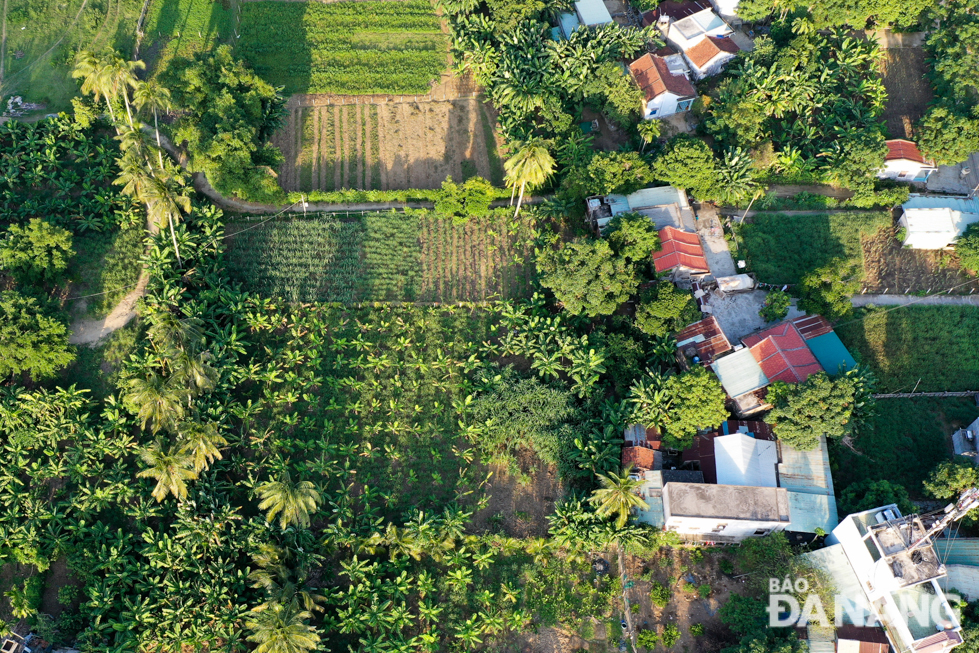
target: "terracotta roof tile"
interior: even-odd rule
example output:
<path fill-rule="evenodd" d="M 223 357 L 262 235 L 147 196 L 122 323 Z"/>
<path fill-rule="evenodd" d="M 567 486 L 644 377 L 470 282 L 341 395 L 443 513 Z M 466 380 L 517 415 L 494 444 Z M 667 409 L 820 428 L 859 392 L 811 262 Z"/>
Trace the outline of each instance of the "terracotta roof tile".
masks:
<path fill-rule="evenodd" d="M 809 348 L 796 325 L 791 322 L 784 322 L 757 334 L 752 335 L 743 339 L 744 344 L 750 348 L 751 352 L 770 381 L 780 380 L 789 383 L 799 383 L 804 381 L 811 375 L 823 370 Z"/>
<path fill-rule="evenodd" d="M 706 362 L 712 361 L 716 356 L 731 350 L 732 346 L 723 332 L 715 317 L 712 315 L 686 327 L 676 334 L 676 338 L 679 348 L 684 349 L 690 346 L 694 347 L 701 359 Z M 686 343 L 684 342 L 698 337 L 699 341 Z"/>
<path fill-rule="evenodd" d="M 699 69 L 703 70 L 713 60 L 718 56 L 725 53 L 735 54 L 740 51 L 739 47 L 730 39 L 708 36 L 697 44 L 685 51 L 687 58 Z"/>
<path fill-rule="evenodd" d="M 621 455 L 621 460 L 623 468 L 632 465 L 636 468 L 646 470 L 653 470 L 655 467 L 655 451 L 645 447 L 636 447 L 623 447 Z"/>
<path fill-rule="evenodd" d="M 630 70 L 636 82 L 644 94 L 645 100 L 649 101 L 668 91 L 682 98 L 695 96 L 696 92 L 687 78 L 682 75 L 676 75 L 670 72 L 668 65 L 662 57 L 652 55 L 647 53 L 630 64 Z"/>
<path fill-rule="evenodd" d="M 924 158 L 917 146 L 914 142 L 902 139 L 893 139 L 885 142 L 888 150 L 884 160 L 908 160 L 924 164 L 933 164 Z"/>
<path fill-rule="evenodd" d="M 661 250 L 653 254 L 654 265 L 657 272 L 667 271 L 682 265 L 696 272 L 709 273 L 709 266 L 704 255 L 699 236 L 681 231 L 672 227 L 666 227 L 659 232 L 661 244 Z"/>

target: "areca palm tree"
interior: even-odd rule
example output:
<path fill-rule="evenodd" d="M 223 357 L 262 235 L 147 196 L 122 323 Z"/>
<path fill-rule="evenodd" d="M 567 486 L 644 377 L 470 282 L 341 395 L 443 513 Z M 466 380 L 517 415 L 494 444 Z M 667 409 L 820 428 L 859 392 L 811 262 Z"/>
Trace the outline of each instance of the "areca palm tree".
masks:
<path fill-rule="evenodd" d="M 105 57 L 97 55 L 90 50 L 82 50 L 77 54 L 75 66 L 71 74 L 73 78 L 82 80 L 81 89 L 82 93 L 87 95 L 91 94 L 97 103 L 103 97 L 109 110 L 110 116 L 114 122 L 114 114 L 110 100 L 114 95 L 113 86 L 109 77 Z"/>
<path fill-rule="evenodd" d="M 159 162 L 161 169 L 163 168 L 162 151 L 162 146 L 158 123 L 158 111 L 169 111 L 171 104 L 171 95 L 169 90 L 154 80 L 137 83 L 133 93 L 133 102 L 137 109 L 141 111 L 147 109 L 152 111 L 154 120 L 154 128 L 158 151 Z"/>
<path fill-rule="evenodd" d="M 555 166 L 555 160 L 548 150 L 544 142 L 539 140 L 533 140 L 520 145 L 515 154 L 504 163 L 507 183 L 515 190 L 519 184 L 520 192 L 514 217 L 518 215 L 526 187 L 534 188 L 543 185 L 552 174 Z"/>
<path fill-rule="evenodd" d="M 153 370 L 147 377 L 133 377 L 125 383 L 124 402 L 128 408 L 136 412 L 143 429 L 150 425 L 153 433 L 157 433 L 161 427 L 175 425 L 184 415 L 184 400 L 187 394 L 185 390 L 165 379 Z"/>
<path fill-rule="evenodd" d="M 187 495 L 186 481 L 196 479 L 197 475 L 194 470 L 191 456 L 172 447 L 166 449 L 160 441 L 156 441 L 140 454 L 141 458 L 149 467 L 136 474 L 138 478 L 152 478 L 158 482 L 151 495 L 160 503 L 168 494 L 172 494 L 179 500 L 184 500 Z"/>
<path fill-rule="evenodd" d="M 645 502 L 638 493 L 643 481 L 628 478 L 632 467 L 631 465 L 624 470 L 622 477 L 610 471 L 607 475 L 596 475 L 602 488 L 594 490 L 589 501 L 597 507 L 596 513 L 601 517 L 606 518 L 612 515 L 617 515 L 616 526 L 619 530 L 625 526 L 632 508 L 646 506 Z"/>
<path fill-rule="evenodd" d="M 311 617 L 309 612 L 300 609 L 296 600 L 286 605 L 279 603 L 266 603 L 252 610 L 245 624 L 253 632 L 246 639 L 257 644 L 255 653 L 302 653 L 316 649 L 321 639 L 316 633 L 315 629 L 305 622 Z"/>
<path fill-rule="evenodd" d="M 270 523 L 278 514 L 280 527 L 284 529 L 292 524 L 308 527 L 310 523 L 309 512 L 315 510 L 321 501 L 321 497 L 314 484 L 308 481 L 293 482 L 288 471 L 283 471 L 279 480 L 267 482 L 258 489 L 259 496 L 262 500 L 258 507 L 262 510 L 266 510 L 266 518 Z"/>
<path fill-rule="evenodd" d="M 220 447 L 228 444 L 226 439 L 220 434 L 217 423 L 211 422 L 202 424 L 192 421 L 181 424 L 178 430 L 180 445 L 180 452 L 190 456 L 194 472 L 198 474 L 214 461 L 222 458 Z"/>

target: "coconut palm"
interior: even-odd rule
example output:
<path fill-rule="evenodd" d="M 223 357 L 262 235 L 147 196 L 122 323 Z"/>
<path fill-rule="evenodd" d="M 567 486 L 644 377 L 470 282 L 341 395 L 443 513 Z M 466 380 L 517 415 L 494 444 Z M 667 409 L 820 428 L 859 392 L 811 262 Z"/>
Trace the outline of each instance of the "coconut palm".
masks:
<path fill-rule="evenodd" d="M 158 116 L 158 111 L 168 111 L 171 106 L 171 95 L 168 89 L 155 81 L 150 80 L 145 82 L 138 82 L 133 93 L 133 102 L 137 109 L 141 111 L 147 109 L 151 110 L 153 114 L 155 133 L 160 167 L 163 168 L 161 135 L 159 131 Z"/>
<path fill-rule="evenodd" d="M 171 427 L 184 417 L 184 400 L 187 395 L 186 390 L 164 378 L 153 370 L 147 377 L 133 377 L 126 382 L 123 401 L 128 408 L 136 413 L 144 430 L 149 423 L 153 433 L 157 433 L 161 427 Z"/>
<path fill-rule="evenodd" d="M 519 184 L 520 192 L 514 217 L 518 216 L 526 186 L 533 188 L 543 185 L 554 171 L 555 161 L 542 140 L 532 140 L 521 145 L 512 157 L 505 162 L 506 177 L 507 183 L 515 190 Z"/>
<path fill-rule="evenodd" d="M 646 506 L 645 502 L 638 493 L 643 481 L 628 478 L 633 466 L 629 465 L 624 471 L 622 477 L 610 471 L 607 475 L 596 475 L 601 487 L 593 491 L 589 501 L 597 507 L 596 513 L 601 517 L 606 518 L 612 515 L 617 515 L 616 526 L 619 530 L 625 526 L 632 508 Z"/>
<path fill-rule="evenodd" d="M 97 55 L 89 50 L 83 50 L 78 53 L 75 66 L 71 74 L 73 78 L 82 80 L 81 89 L 82 93 L 87 95 L 92 94 L 96 102 L 104 98 L 112 120 L 115 121 L 111 101 L 114 96 L 114 88 L 109 76 L 105 57 Z"/>
<path fill-rule="evenodd" d="M 106 83 L 116 97 L 122 97 L 126 110 L 129 126 L 135 127 L 133 119 L 129 97 L 130 90 L 135 88 L 139 82 L 135 75 L 137 70 L 145 69 L 145 62 L 127 60 L 114 51 L 107 55 L 103 61 Z"/>
<path fill-rule="evenodd" d="M 245 624 L 252 632 L 246 640 L 258 644 L 254 653 L 302 653 L 316 649 L 320 640 L 313 627 L 309 626 L 305 621 L 311 617 L 309 612 L 300 609 L 296 600 L 286 605 L 272 602 L 263 604 L 252 610 Z"/>
<path fill-rule="evenodd" d="M 172 494 L 179 500 L 184 500 L 187 495 L 186 481 L 196 479 L 197 475 L 194 470 L 191 456 L 172 447 L 165 448 L 159 440 L 141 452 L 140 457 L 149 467 L 139 472 L 136 477 L 143 478 L 152 478 L 158 482 L 152 493 L 153 497 L 160 503 L 168 494 Z"/>
<path fill-rule="evenodd" d="M 228 444 L 226 439 L 221 436 L 217 423 L 211 422 L 203 424 L 192 421 L 188 421 L 181 424 L 178 428 L 178 433 L 181 453 L 186 454 L 191 458 L 194 472 L 198 474 L 203 470 L 207 469 L 208 465 L 222 458 L 220 447 Z"/>
<path fill-rule="evenodd" d="M 178 263 L 182 267 L 182 262 L 175 234 L 174 223 L 179 220 L 183 212 L 190 212 L 191 206 L 191 200 L 184 190 L 186 183 L 181 175 L 165 175 L 162 171 L 152 176 L 145 191 L 145 195 L 149 216 L 159 225 L 166 223 L 169 228 Z"/>
<path fill-rule="evenodd" d="M 266 511 L 266 518 L 270 523 L 278 514 L 280 527 L 284 529 L 293 524 L 308 528 L 310 521 L 309 512 L 315 510 L 322 500 L 314 484 L 308 481 L 293 482 L 288 471 L 284 471 L 278 480 L 267 482 L 258 489 L 258 495 L 262 500 L 258 508 Z"/>

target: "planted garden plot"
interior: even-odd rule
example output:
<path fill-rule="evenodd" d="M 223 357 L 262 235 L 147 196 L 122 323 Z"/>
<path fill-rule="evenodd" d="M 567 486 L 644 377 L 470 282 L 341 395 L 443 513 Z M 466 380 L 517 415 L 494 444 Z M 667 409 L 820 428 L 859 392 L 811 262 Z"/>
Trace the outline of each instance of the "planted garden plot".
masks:
<path fill-rule="evenodd" d="M 474 97 L 427 101 L 380 101 L 360 104 L 334 103 L 311 95 L 299 100 L 294 99 L 286 122 L 272 140 L 283 153 L 286 162 L 280 167 L 280 182 L 287 191 L 337 190 L 342 188 L 379 189 L 438 188 L 448 175 L 458 181 L 475 174 L 502 185 L 502 168 L 497 153 L 493 128 L 495 119 L 490 108 Z"/>
<path fill-rule="evenodd" d="M 510 221 L 508 213 L 456 225 L 451 220 L 423 210 L 403 213 L 376 213 L 350 217 L 316 216 L 309 219 L 258 223 L 238 222 L 229 225 L 228 271 L 250 291 L 294 302 L 329 301 L 348 303 L 363 301 L 403 301 L 440 302 L 483 300 L 495 297 L 524 297 L 533 293 L 534 266 L 531 257 L 534 229 L 527 223 Z"/>

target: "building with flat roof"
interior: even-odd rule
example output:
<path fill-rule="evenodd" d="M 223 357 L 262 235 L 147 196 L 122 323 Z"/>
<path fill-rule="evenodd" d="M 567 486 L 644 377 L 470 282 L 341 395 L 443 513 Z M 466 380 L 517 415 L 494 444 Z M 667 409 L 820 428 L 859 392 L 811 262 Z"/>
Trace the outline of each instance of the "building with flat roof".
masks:
<path fill-rule="evenodd" d="M 662 494 L 665 530 L 672 531 L 689 540 L 735 543 L 749 537 L 760 537 L 786 528 L 791 522 L 788 492 L 781 488 L 712 485 L 670 482 L 665 484 Z"/>
<path fill-rule="evenodd" d="M 904 246 L 914 249 L 943 249 L 951 247 L 968 226 L 979 221 L 979 198 L 969 198 L 930 196 L 913 196 L 902 206 L 903 212 L 898 224 L 905 232 Z"/>

